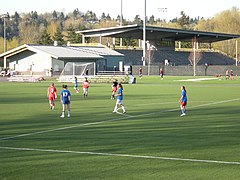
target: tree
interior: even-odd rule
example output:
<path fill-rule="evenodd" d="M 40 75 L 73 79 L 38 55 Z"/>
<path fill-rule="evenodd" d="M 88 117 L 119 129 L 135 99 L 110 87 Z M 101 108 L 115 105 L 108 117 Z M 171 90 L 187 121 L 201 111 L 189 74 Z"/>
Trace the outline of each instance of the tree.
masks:
<path fill-rule="evenodd" d="M 59 19 L 62 23 L 65 19 L 65 17 L 63 12 L 61 12 L 59 16 Z"/>
<path fill-rule="evenodd" d="M 102 13 L 101 20 L 106 20 L 106 17 L 105 13 Z"/>
<path fill-rule="evenodd" d="M 189 16 L 188 16 L 183 12 L 185 11 L 181 11 L 181 17 L 179 18 L 177 22 L 180 26 L 180 27 L 184 29 L 188 29 L 188 25 L 190 24 L 189 21 Z"/>
<path fill-rule="evenodd" d="M 38 26 L 34 25 L 28 25 L 23 22 L 22 21 L 19 25 L 19 36 L 20 44 L 29 44 L 29 43 L 33 44 L 37 43 L 38 40 L 40 36 L 40 30 Z"/>
<path fill-rule="evenodd" d="M 52 14 L 52 18 L 53 20 L 57 20 L 58 18 L 57 12 L 54 10 Z"/>
<path fill-rule="evenodd" d="M 133 22 L 134 24 L 138 24 L 139 25 L 143 23 L 139 15 L 136 15 Z"/>
<path fill-rule="evenodd" d="M 67 41 L 69 41 L 71 43 L 80 43 L 81 41 L 81 36 L 75 32 L 75 30 L 72 25 L 72 24 L 68 27 L 67 32 L 67 37 L 66 35 Z"/>
<path fill-rule="evenodd" d="M 53 40 L 57 42 L 57 44 L 61 46 L 61 44 L 62 46 L 65 42 L 63 38 L 64 36 L 63 37 L 62 32 L 59 26 L 57 29 L 57 30 L 54 35 Z"/>
<path fill-rule="evenodd" d="M 149 18 L 149 24 L 155 24 L 155 19 L 153 15 Z"/>
<path fill-rule="evenodd" d="M 45 30 L 43 31 L 41 36 L 38 42 L 39 44 L 46 45 L 52 45 L 53 44 L 53 40 L 52 40 L 50 35 L 47 31 L 47 29 L 43 29 Z"/>

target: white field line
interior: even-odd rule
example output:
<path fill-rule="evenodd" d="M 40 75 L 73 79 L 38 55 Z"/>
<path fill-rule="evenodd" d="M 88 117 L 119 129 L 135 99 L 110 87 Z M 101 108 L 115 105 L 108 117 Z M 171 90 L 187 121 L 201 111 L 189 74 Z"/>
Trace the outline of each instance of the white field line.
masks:
<path fill-rule="evenodd" d="M 0 137 L 0 141 L 3 140 L 16 139 L 14 138 L 29 136 L 33 135 L 40 134 L 57 131 L 62 130 L 70 129 L 78 127 L 93 125 L 101 124 L 103 123 L 115 121 L 128 119 L 133 118 L 134 118 L 151 115 L 167 112 L 172 112 L 180 110 L 178 109 L 180 108 L 176 108 L 174 109 L 164 110 L 156 112 L 147 113 L 133 116 L 129 115 L 126 116 L 126 115 L 120 118 L 111 119 L 109 120 L 101 121 L 90 123 L 80 124 L 72 126 L 64 127 L 54 129 L 44 130 L 46 131 L 41 131 L 30 133 L 22 134 L 14 136 L 7 137 L 1 138 Z M 210 103 L 193 106 L 191 106 L 187 109 L 191 109 L 195 108 L 208 106 L 218 104 L 226 103 L 240 100 L 240 98 L 238 98 L 236 99 L 226 100 L 222 101 L 212 102 Z M 120 113 L 118 114 L 125 115 L 121 113 Z"/>
<path fill-rule="evenodd" d="M 94 122 L 90 123 L 80 124 L 72 126 L 63 127 L 54 129 L 52 129 L 41 131 L 30 133 L 22 134 L 14 136 L 7 137 L 3 138 L 0 138 L 0 141 L 3 140 L 16 139 L 14 138 L 29 136 L 38 134 L 42 134 L 50 132 L 58 131 L 63 130 L 70 129 L 78 127 L 85 126 L 95 125 L 108 122 L 120 120 L 127 119 L 127 117 L 120 117 L 122 118 L 117 118 L 109 120 Z"/>
<path fill-rule="evenodd" d="M 180 80 L 177 81 L 181 82 L 185 82 L 190 81 L 188 82 L 192 81 L 193 82 L 198 81 L 211 80 L 216 80 L 220 78 L 197 78 L 195 79 L 190 79 Z"/>
<path fill-rule="evenodd" d="M 136 116 L 132 116 L 125 113 L 121 113 L 117 111 L 116 113 L 122 115 L 122 116 L 131 117 L 129 118 L 134 117 Z"/>
<path fill-rule="evenodd" d="M 152 159 L 156 159 L 165 160 L 178 161 L 193 162 L 210 163 L 221 164 L 240 165 L 240 162 L 221 161 L 215 160 L 204 160 L 198 159 L 180 158 L 169 157 L 153 156 L 138 155 L 122 154 L 105 153 L 91 152 L 84 152 L 78 151 L 62 150 L 44 149 L 26 148 L 5 147 L 0 147 L 0 149 L 14 150 L 21 151 L 34 151 L 41 152 L 60 153 L 64 153 L 79 154 L 98 155 L 102 156 L 106 156 L 125 157 L 133 158 Z"/>

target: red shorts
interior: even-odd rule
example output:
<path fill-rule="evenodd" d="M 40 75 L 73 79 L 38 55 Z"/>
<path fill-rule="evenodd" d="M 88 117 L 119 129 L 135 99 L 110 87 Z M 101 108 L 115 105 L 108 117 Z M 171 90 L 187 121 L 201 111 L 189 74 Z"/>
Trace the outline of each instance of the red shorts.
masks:
<path fill-rule="evenodd" d="M 181 104 L 180 102 L 181 106 L 186 106 L 187 104 L 187 102 L 181 102 Z"/>
<path fill-rule="evenodd" d="M 53 96 L 49 96 L 49 100 L 52 101 L 56 100 L 55 99 L 55 97 Z"/>
<path fill-rule="evenodd" d="M 112 92 L 116 92 L 117 88 L 118 87 L 112 87 Z"/>

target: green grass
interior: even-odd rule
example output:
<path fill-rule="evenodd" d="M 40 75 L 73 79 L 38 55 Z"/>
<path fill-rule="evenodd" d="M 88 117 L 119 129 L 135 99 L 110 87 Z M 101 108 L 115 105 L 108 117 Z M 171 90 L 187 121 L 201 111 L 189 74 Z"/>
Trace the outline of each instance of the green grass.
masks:
<path fill-rule="evenodd" d="M 238 78 L 232 81 L 228 80 L 213 80 L 197 82 L 179 82 L 178 80 L 191 78 L 193 77 L 167 77 L 163 80 L 156 77 L 145 77 L 141 80 L 137 78 L 137 84 L 124 84 L 124 102 L 128 115 L 111 114 L 116 102 L 110 99 L 111 91 L 111 84 L 91 84 L 88 98 L 84 99 L 82 94 L 76 94 L 73 89 L 73 84 L 69 84 L 69 89 L 72 93 L 71 110 L 71 118 L 60 119 L 61 107 L 58 98 L 56 102 L 56 108 L 53 112 L 49 108 L 46 92 L 50 82 L 30 83 L 20 83 L 0 82 L 0 88 L 0 179 L 25 179 L 139 179 L 229 179 L 238 179 L 240 175 L 240 164 L 223 164 L 211 161 L 234 162 L 240 162 L 240 82 Z M 187 116 L 180 118 L 180 110 L 178 102 L 181 93 L 180 88 L 182 84 L 186 86 L 189 101 L 187 107 Z M 206 162 L 193 162 L 186 159 L 203 160 L 209 160 Z M 61 84 L 56 82 L 58 94 L 61 90 Z M 162 159 L 158 157 L 178 158 L 180 160 Z"/>

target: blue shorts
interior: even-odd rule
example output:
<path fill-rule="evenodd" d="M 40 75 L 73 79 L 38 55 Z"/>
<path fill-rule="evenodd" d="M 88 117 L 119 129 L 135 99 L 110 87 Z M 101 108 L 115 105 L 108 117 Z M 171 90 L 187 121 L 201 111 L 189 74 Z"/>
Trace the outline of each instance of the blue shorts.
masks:
<path fill-rule="evenodd" d="M 121 105 L 122 104 L 122 100 L 118 99 L 117 98 L 116 103 L 117 105 Z"/>
<path fill-rule="evenodd" d="M 70 101 L 68 100 L 62 100 L 62 104 L 70 104 Z"/>

